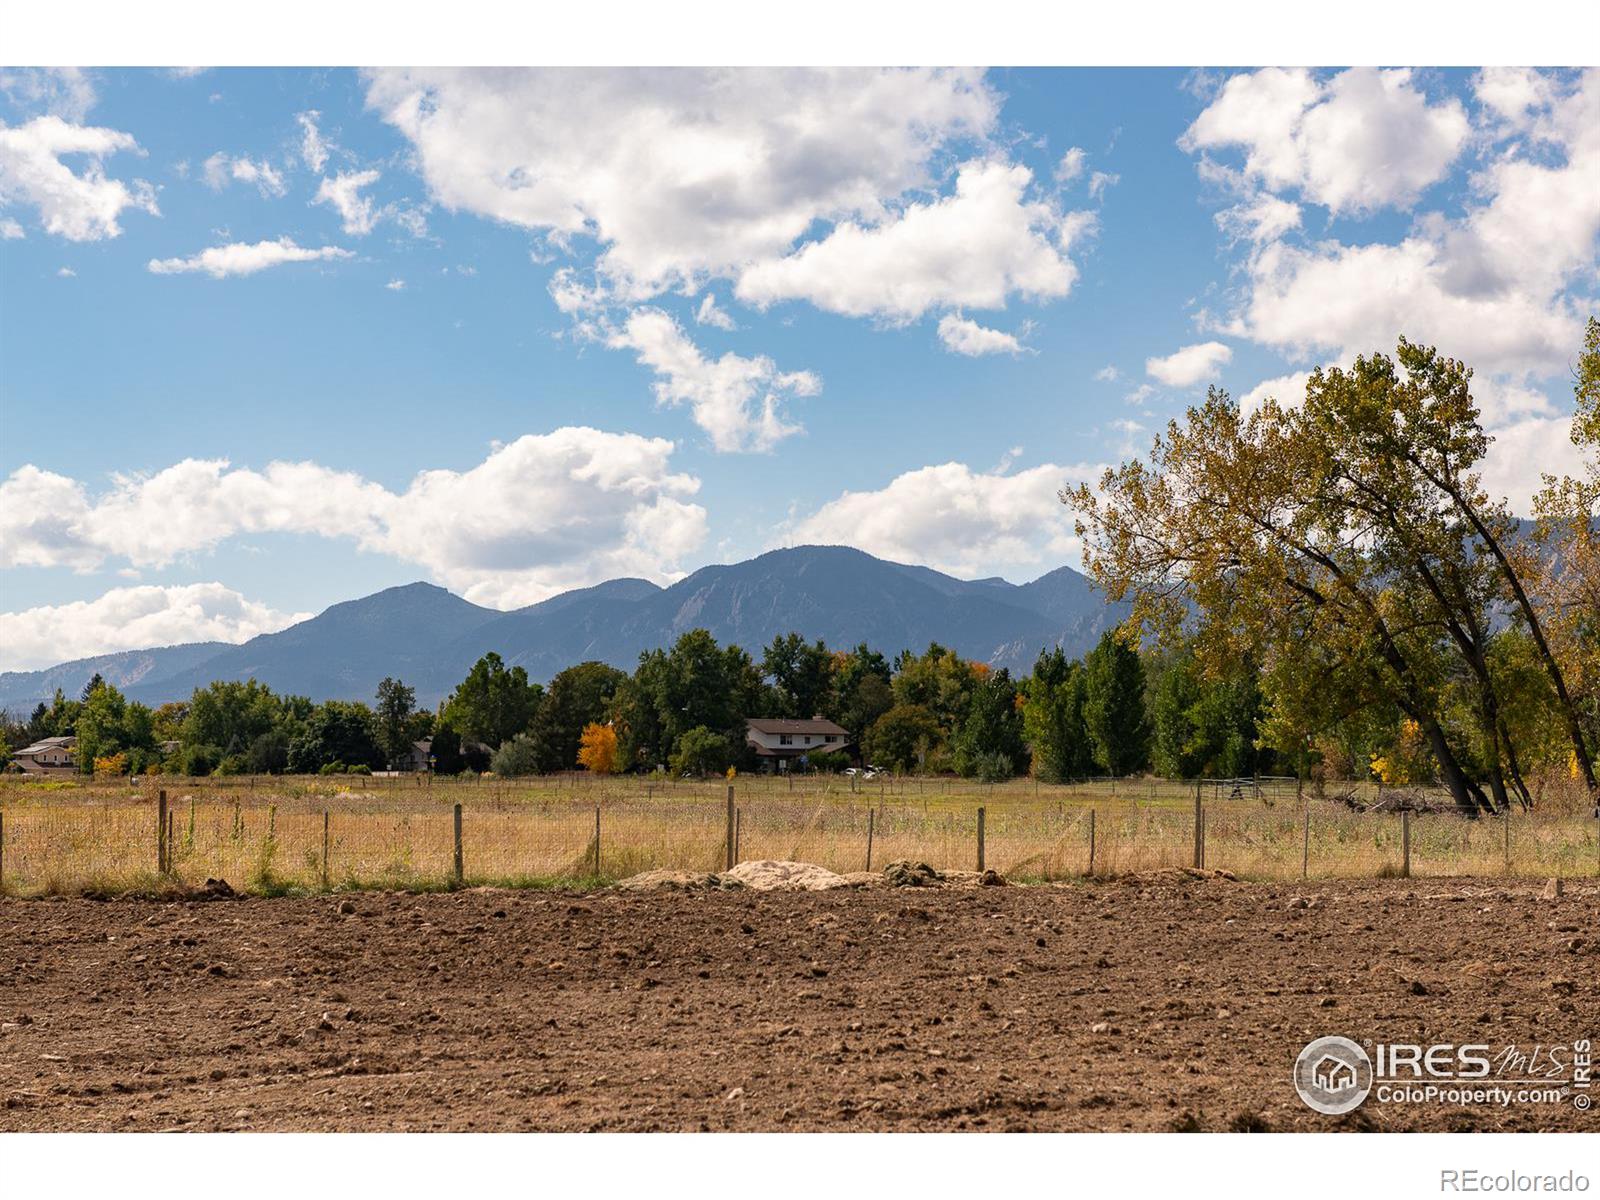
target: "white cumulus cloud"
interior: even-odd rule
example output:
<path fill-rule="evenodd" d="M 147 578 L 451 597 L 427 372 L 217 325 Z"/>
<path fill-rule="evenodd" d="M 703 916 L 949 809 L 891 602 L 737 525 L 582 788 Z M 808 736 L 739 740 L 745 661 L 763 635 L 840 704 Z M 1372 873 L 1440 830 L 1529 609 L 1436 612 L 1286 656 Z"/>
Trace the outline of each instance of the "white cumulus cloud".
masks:
<path fill-rule="evenodd" d="M 1033 176 L 1026 167 L 983 159 L 962 165 L 953 195 L 911 204 L 880 224 L 867 226 L 848 221 L 791 255 L 753 265 L 741 272 L 735 291 L 741 300 L 764 307 L 781 300 L 803 299 L 820 308 L 852 316 L 872 316 L 899 323 L 912 321 L 935 308 L 1000 309 L 1014 293 L 1033 300 L 1065 296 L 1078 275 L 1067 253 L 1073 240 L 1089 226 L 1084 214 L 1065 214 L 1046 201 L 1026 198 Z"/>
<path fill-rule="evenodd" d="M 62 661 L 145 647 L 203 641 L 239 643 L 308 618 L 312 614 L 283 612 L 251 600 L 217 582 L 171 586 L 139 586 L 115 588 L 92 600 L 0 613 L 0 670 L 34 670 Z"/>
<path fill-rule="evenodd" d="M 500 446 L 470 470 L 424 470 L 400 493 L 358 475 L 308 462 L 274 462 L 261 471 L 232 467 L 224 460 L 185 460 L 154 474 L 115 477 L 109 490 L 94 496 L 82 482 L 26 464 L 0 484 L 0 567 L 53 566 L 88 572 L 118 559 L 140 568 L 161 568 L 243 535 L 279 532 L 350 540 L 362 550 L 387 554 L 423 567 L 441 582 L 478 602 L 507 607 L 535 602 L 559 591 L 626 574 L 668 581 L 679 574 L 678 563 L 704 541 L 706 510 L 691 502 L 700 481 L 670 468 L 671 441 L 569 426 Z"/>
<path fill-rule="evenodd" d="M 1146 360 L 1146 372 L 1153 378 L 1170 387 L 1187 387 L 1216 378 L 1220 368 L 1231 360 L 1232 350 L 1221 342 L 1209 341 L 1183 347 L 1164 357 L 1152 357 Z"/>
<path fill-rule="evenodd" d="M 1010 474 L 980 472 L 959 461 L 904 472 L 876 491 L 847 492 L 786 527 L 783 544 L 846 544 L 891 560 L 928 565 L 957 576 L 976 577 L 999 574 L 1022 578 L 1077 561 L 1081 547 L 1074 530 L 1075 515 L 1057 500 L 1059 489 L 1099 478 L 1104 466 L 1047 464 Z"/>
<path fill-rule="evenodd" d="M 1014 335 L 983 326 L 973 320 L 951 313 L 940 319 L 937 335 L 948 350 L 967 356 L 980 356 L 1001 353 L 1014 355 L 1022 353 L 1024 347 Z"/>
<path fill-rule="evenodd" d="M 591 238 L 600 247 L 599 276 L 623 300 L 640 300 L 713 275 L 732 279 L 747 265 L 785 255 L 819 221 L 884 221 L 894 200 L 933 183 L 932 160 L 952 144 L 987 137 L 996 125 L 999 102 L 977 71 L 925 69 L 755 70 L 744 69 L 385 69 L 368 72 L 367 102 L 411 142 L 418 168 L 437 203 L 564 239 Z"/>
<path fill-rule="evenodd" d="M 634 350 L 640 362 L 658 376 L 653 387 L 658 403 L 668 406 L 688 405 L 693 421 L 710 436 L 714 448 L 720 452 L 765 451 L 802 428 L 786 420 L 783 410 L 788 398 L 812 396 L 821 391 L 821 381 L 810 371 L 782 372 L 768 356 L 745 357 L 729 352 L 714 360 L 706 356 L 671 316 L 660 309 L 646 307 L 631 313 L 622 328 L 611 333 L 606 342 L 614 348 Z"/>
<path fill-rule="evenodd" d="M 1323 79 L 1306 68 L 1269 68 L 1232 76 L 1179 140 L 1185 151 L 1242 149 L 1244 178 L 1274 191 L 1294 191 L 1336 213 L 1364 213 L 1388 206 L 1410 206 L 1428 186 L 1442 178 L 1468 140 L 1471 125 L 1460 101 L 1452 98 L 1431 104 L 1410 70 L 1357 67 Z"/>
<path fill-rule="evenodd" d="M 1580 338 L 1593 284 L 1600 225 L 1600 70 L 1573 76 L 1539 75 L 1537 85 L 1522 79 L 1513 98 L 1497 96 L 1496 105 L 1517 115 L 1520 136 L 1487 146 L 1481 165 L 1468 176 L 1468 196 L 1460 212 L 1420 212 L 1399 240 L 1349 243 L 1330 238 L 1306 243 L 1279 236 L 1252 248 L 1242 265 L 1238 304 L 1215 328 L 1279 350 L 1291 359 L 1348 360 L 1358 353 L 1392 350 L 1398 333 L 1464 358 L 1481 373 L 1523 385 L 1531 378 L 1562 378 Z M 1363 180 L 1382 176 L 1381 172 L 1356 172 Z M 1278 178 L 1263 165 L 1263 178 Z"/>
<path fill-rule="evenodd" d="M 128 209 L 159 215 L 154 189 L 142 180 L 126 182 L 108 177 L 103 160 L 117 153 L 141 153 L 132 135 L 108 128 L 78 125 L 49 114 L 15 126 L 0 125 L 0 208 L 22 203 L 35 209 L 45 231 L 72 241 L 93 241 L 120 236 L 119 217 Z M 80 162 L 76 171 L 62 159 L 67 155 Z"/>
<path fill-rule="evenodd" d="M 301 247 L 287 236 L 274 241 L 264 241 L 252 244 L 235 243 L 209 248 L 192 256 L 150 260 L 146 267 L 153 274 L 170 274 L 203 272 L 217 279 L 239 275 L 249 275 L 274 266 L 290 263 L 352 258 L 352 251 L 332 246 L 313 248 Z"/>

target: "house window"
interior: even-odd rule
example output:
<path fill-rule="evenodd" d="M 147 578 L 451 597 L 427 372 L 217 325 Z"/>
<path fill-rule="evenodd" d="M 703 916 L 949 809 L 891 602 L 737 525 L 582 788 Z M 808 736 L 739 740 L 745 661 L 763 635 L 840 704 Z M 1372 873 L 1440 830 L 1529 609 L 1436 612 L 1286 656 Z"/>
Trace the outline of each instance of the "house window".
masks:
<path fill-rule="evenodd" d="M 792 736 L 788 734 L 779 734 L 779 744 L 785 746 L 792 745 Z"/>
<path fill-rule="evenodd" d="M 835 735 L 824 735 L 824 739 L 825 743 L 830 744 L 834 743 L 837 740 Z"/>

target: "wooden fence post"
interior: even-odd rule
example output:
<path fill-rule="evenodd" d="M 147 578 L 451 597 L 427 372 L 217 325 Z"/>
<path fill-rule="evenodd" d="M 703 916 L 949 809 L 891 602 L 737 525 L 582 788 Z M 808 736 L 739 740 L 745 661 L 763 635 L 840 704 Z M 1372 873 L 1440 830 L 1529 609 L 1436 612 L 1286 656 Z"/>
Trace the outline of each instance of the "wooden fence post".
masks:
<path fill-rule="evenodd" d="M 977 870 L 981 873 L 985 868 L 985 819 L 986 815 L 985 808 L 980 806 L 977 811 Z"/>
<path fill-rule="evenodd" d="M 1306 880 L 1308 876 L 1309 850 L 1310 808 L 1309 803 L 1304 810 L 1302 864 L 1302 879 Z"/>
<path fill-rule="evenodd" d="M 453 814 L 454 836 L 454 878 L 456 885 L 464 883 L 464 867 L 462 825 L 462 806 L 459 802 L 454 805 Z"/>
<path fill-rule="evenodd" d="M 330 832 L 331 820 L 329 810 L 324 809 L 322 860 L 322 886 L 324 891 L 329 890 L 330 878 Z"/>
<path fill-rule="evenodd" d="M 597 879 L 601 873 L 601 807 L 597 803 L 595 810 L 594 853 L 593 874 Z"/>
<path fill-rule="evenodd" d="M 875 826 L 875 809 L 869 809 L 868 818 L 868 832 L 865 871 L 870 872 L 872 868 L 872 861 Z"/>
<path fill-rule="evenodd" d="M 1193 867 L 1199 869 L 1203 866 L 1204 854 L 1203 802 L 1201 795 L 1201 783 L 1197 779 L 1194 803 L 1193 834 L 1194 838 L 1193 853 Z"/>
<path fill-rule="evenodd" d="M 736 819 L 735 804 L 735 786 L 730 782 L 727 786 L 726 801 L 726 839 L 725 870 L 732 870 L 735 865 L 735 823 Z"/>
<path fill-rule="evenodd" d="M 1096 811 L 1092 808 L 1089 813 L 1089 851 L 1088 874 L 1092 876 L 1095 871 L 1096 849 Z"/>
<path fill-rule="evenodd" d="M 158 793 L 157 847 L 158 873 L 164 875 L 168 872 L 167 820 L 168 814 L 167 792 L 162 788 Z"/>
<path fill-rule="evenodd" d="M 1403 853 L 1402 878 L 1410 878 L 1411 874 L 1411 809 L 1402 809 L 1402 845 Z"/>

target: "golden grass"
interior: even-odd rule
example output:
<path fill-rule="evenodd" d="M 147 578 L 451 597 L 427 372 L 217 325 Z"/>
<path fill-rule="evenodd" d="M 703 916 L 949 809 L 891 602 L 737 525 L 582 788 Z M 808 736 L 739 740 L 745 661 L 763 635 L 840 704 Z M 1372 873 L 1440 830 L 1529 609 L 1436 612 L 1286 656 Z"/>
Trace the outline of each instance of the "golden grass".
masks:
<path fill-rule="evenodd" d="M 453 805 L 463 806 L 463 878 L 471 884 L 593 883 L 659 867 L 714 871 L 725 861 L 727 783 L 574 775 L 530 780 L 430 781 L 415 778 L 151 779 L 140 782 L 0 781 L 4 831 L 2 890 L 9 895 L 157 890 L 221 877 L 238 889 L 263 892 L 371 887 L 436 888 L 454 885 Z M 852 785 L 845 777 L 782 778 L 741 777 L 734 781 L 739 857 L 807 860 L 841 872 L 866 868 L 870 823 L 872 867 L 910 858 L 947 870 L 977 866 L 977 809 L 985 809 L 985 864 L 1015 879 L 1043 880 L 1144 871 L 1192 863 L 1195 784 L 1154 780 L 1105 781 L 1056 787 L 1024 780 L 993 786 L 952 779 L 883 779 Z M 1257 879 L 1368 878 L 1398 874 L 1402 861 L 1402 817 L 1364 813 L 1296 794 L 1292 782 L 1259 799 L 1229 798 L 1226 789 L 1203 785 L 1206 866 Z M 1600 829 L 1583 806 L 1553 803 L 1531 813 L 1474 821 L 1436 813 L 1412 817 L 1412 873 L 1417 876 L 1580 876 L 1600 873 Z M 166 791 L 173 839 L 170 874 L 157 874 L 157 796 Z M 599 862 L 595 861 L 596 809 L 599 813 Z"/>

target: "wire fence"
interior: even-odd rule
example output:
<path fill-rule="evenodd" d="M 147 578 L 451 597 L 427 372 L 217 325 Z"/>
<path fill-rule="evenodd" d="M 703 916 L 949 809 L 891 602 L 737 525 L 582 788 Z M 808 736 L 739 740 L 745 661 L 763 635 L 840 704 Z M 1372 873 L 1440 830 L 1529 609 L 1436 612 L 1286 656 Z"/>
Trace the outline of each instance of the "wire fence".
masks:
<path fill-rule="evenodd" d="M 944 870 L 991 868 L 1017 881 L 1045 881 L 1183 867 L 1226 870 L 1244 878 L 1275 880 L 1413 876 L 1576 876 L 1600 874 L 1600 824 L 1578 805 L 1469 820 L 1450 812 L 1359 810 L 1376 792 L 1342 802 L 1315 798 L 1288 781 L 1088 780 L 1061 786 L 1022 780 L 992 786 L 942 778 L 746 777 L 730 782 L 574 775 L 528 780 L 434 780 L 415 776 L 325 779 L 148 779 L 136 785 L 58 780 L 0 785 L 0 894 L 17 896 L 139 890 L 225 879 L 235 890 L 260 892 L 605 882 L 659 867 L 713 873 L 734 860 L 778 859 L 811 862 L 841 873 L 876 870 L 903 858 Z"/>

